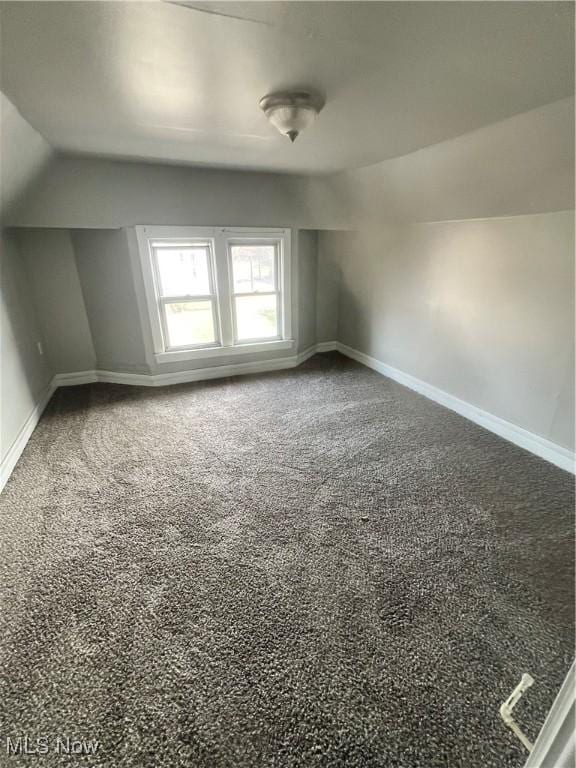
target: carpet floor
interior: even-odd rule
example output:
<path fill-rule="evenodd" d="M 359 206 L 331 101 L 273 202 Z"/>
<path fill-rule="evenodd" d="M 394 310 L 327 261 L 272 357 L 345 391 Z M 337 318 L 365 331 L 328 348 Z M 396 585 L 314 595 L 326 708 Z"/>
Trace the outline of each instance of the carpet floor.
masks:
<path fill-rule="evenodd" d="M 97 384 L 57 390 L 0 499 L 1 563 L 0 762 L 9 766 L 82 764 L 107 768 L 210 768 L 277 767 L 520 768 L 527 754 L 499 718 L 498 707 L 526 671 L 537 680 L 516 710 L 518 720 L 534 738 L 571 662 L 574 639 L 573 477 L 370 370 L 336 354 L 326 354 L 290 371 L 161 388 Z M 41 758 L 17 753 L 19 735 L 46 753 Z"/>

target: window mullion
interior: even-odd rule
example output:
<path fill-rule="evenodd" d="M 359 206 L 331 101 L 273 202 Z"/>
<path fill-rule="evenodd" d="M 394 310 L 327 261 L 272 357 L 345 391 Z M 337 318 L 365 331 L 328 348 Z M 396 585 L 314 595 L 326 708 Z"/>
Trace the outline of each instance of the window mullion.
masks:
<path fill-rule="evenodd" d="M 232 312 L 231 279 L 226 239 L 221 231 L 217 231 L 215 235 L 215 249 L 216 281 L 221 331 L 222 346 L 232 346 L 234 343 L 234 338 Z"/>

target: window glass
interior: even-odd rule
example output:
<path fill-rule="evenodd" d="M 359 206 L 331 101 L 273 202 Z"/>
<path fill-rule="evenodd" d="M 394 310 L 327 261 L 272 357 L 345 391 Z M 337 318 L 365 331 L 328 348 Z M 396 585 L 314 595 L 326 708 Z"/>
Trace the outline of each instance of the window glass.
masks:
<path fill-rule="evenodd" d="M 159 247 L 155 249 L 160 281 L 161 296 L 203 296 L 211 294 L 209 258 L 209 249 L 205 246 L 198 247 L 164 248 Z"/>
<path fill-rule="evenodd" d="M 188 302 L 168 302 L 164 305 L 165 309 L 166 329 L 168 346 L 172 348 L 177 347 L 208 344 L 214 343 L 216 339 L 213 314 L 211 301 L 190 301 Z"/>
<path fill-rule="evenodd" d="M 276 338 L 278 334 L 277 301 L 277 296 L 273 294 L 260 296 L 256 295 L 235 297 L 236 332 L 238 341 L 271 338 Z"/>
<path fill-rule="evenodd" d="M 248 352 L 259 342 L 292 341 L 290 235 L 287 230 L 268 228 L 161 227 L 141 226 L 137 231 L 154 353 L 159 363 L 175 359 L 188 359 L 217 356 L 230 349 L 238 354 L 245 344 Z"/>
<path fill-rule="evenodd" d="M 231 251 L 233 275 L 234 293 L 272 292 L 276 290 L 276 249 L 274 245 L 231 245 Z"/>

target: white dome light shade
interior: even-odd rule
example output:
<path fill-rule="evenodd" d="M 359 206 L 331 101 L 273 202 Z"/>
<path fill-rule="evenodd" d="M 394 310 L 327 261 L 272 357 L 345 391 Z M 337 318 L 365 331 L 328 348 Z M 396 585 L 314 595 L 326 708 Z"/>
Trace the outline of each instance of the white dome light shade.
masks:
<path fill-rule="evenodd" d="M 306 92 L 283 92 L 268 95 L 260 100 L 260 106 L 269 120 L 277 129 L 281 133 L 294 142 L 298 135 L 313 122 L 323 106 L 322 100 L 318 97 Z"/>
<path fill-rule="evenodd" d="M 285 106 L 278 106 L 268 111 L 267 116 L 269 120 L 277 129 L 280 133 L 289 137 L 292 142 L 295 138 L 316 119 L 317 111 L 308 108 Z"/>

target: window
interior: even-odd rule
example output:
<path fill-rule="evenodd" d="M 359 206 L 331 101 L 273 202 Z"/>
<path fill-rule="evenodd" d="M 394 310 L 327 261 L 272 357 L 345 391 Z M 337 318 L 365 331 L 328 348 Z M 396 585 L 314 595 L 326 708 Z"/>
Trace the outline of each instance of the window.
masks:
<path fill-rule="evenodd" d="M 137 227 L 137 234 L 156 359 L 160 362 L 291 347 L 291 283 L 289 230 L 244 230 L 153 227 Z"/>
<path fill-rule="evenodd" d="M 233 243 L 229 245 L 231 269 L 233 280 L 233 297 L 234 337 L 237 342 L 266 338 L 271 339 L 279 338 L 280 334 L 279 324 L 281 309 L 279 305 L 280 293 L 278 289 L 277 270 L 278 255 L 276 243 Z"/>
<path fill-rule="evenodd" d="M 192 347 L 211 346 L 219 341 L 217 313 L 217 299 L 214 287 L 212 250 L 209 242 L 185 242 L 151 241 L 150 246 L 154 269 L 157 276 L 156 283 L 165 350 Z"/>

